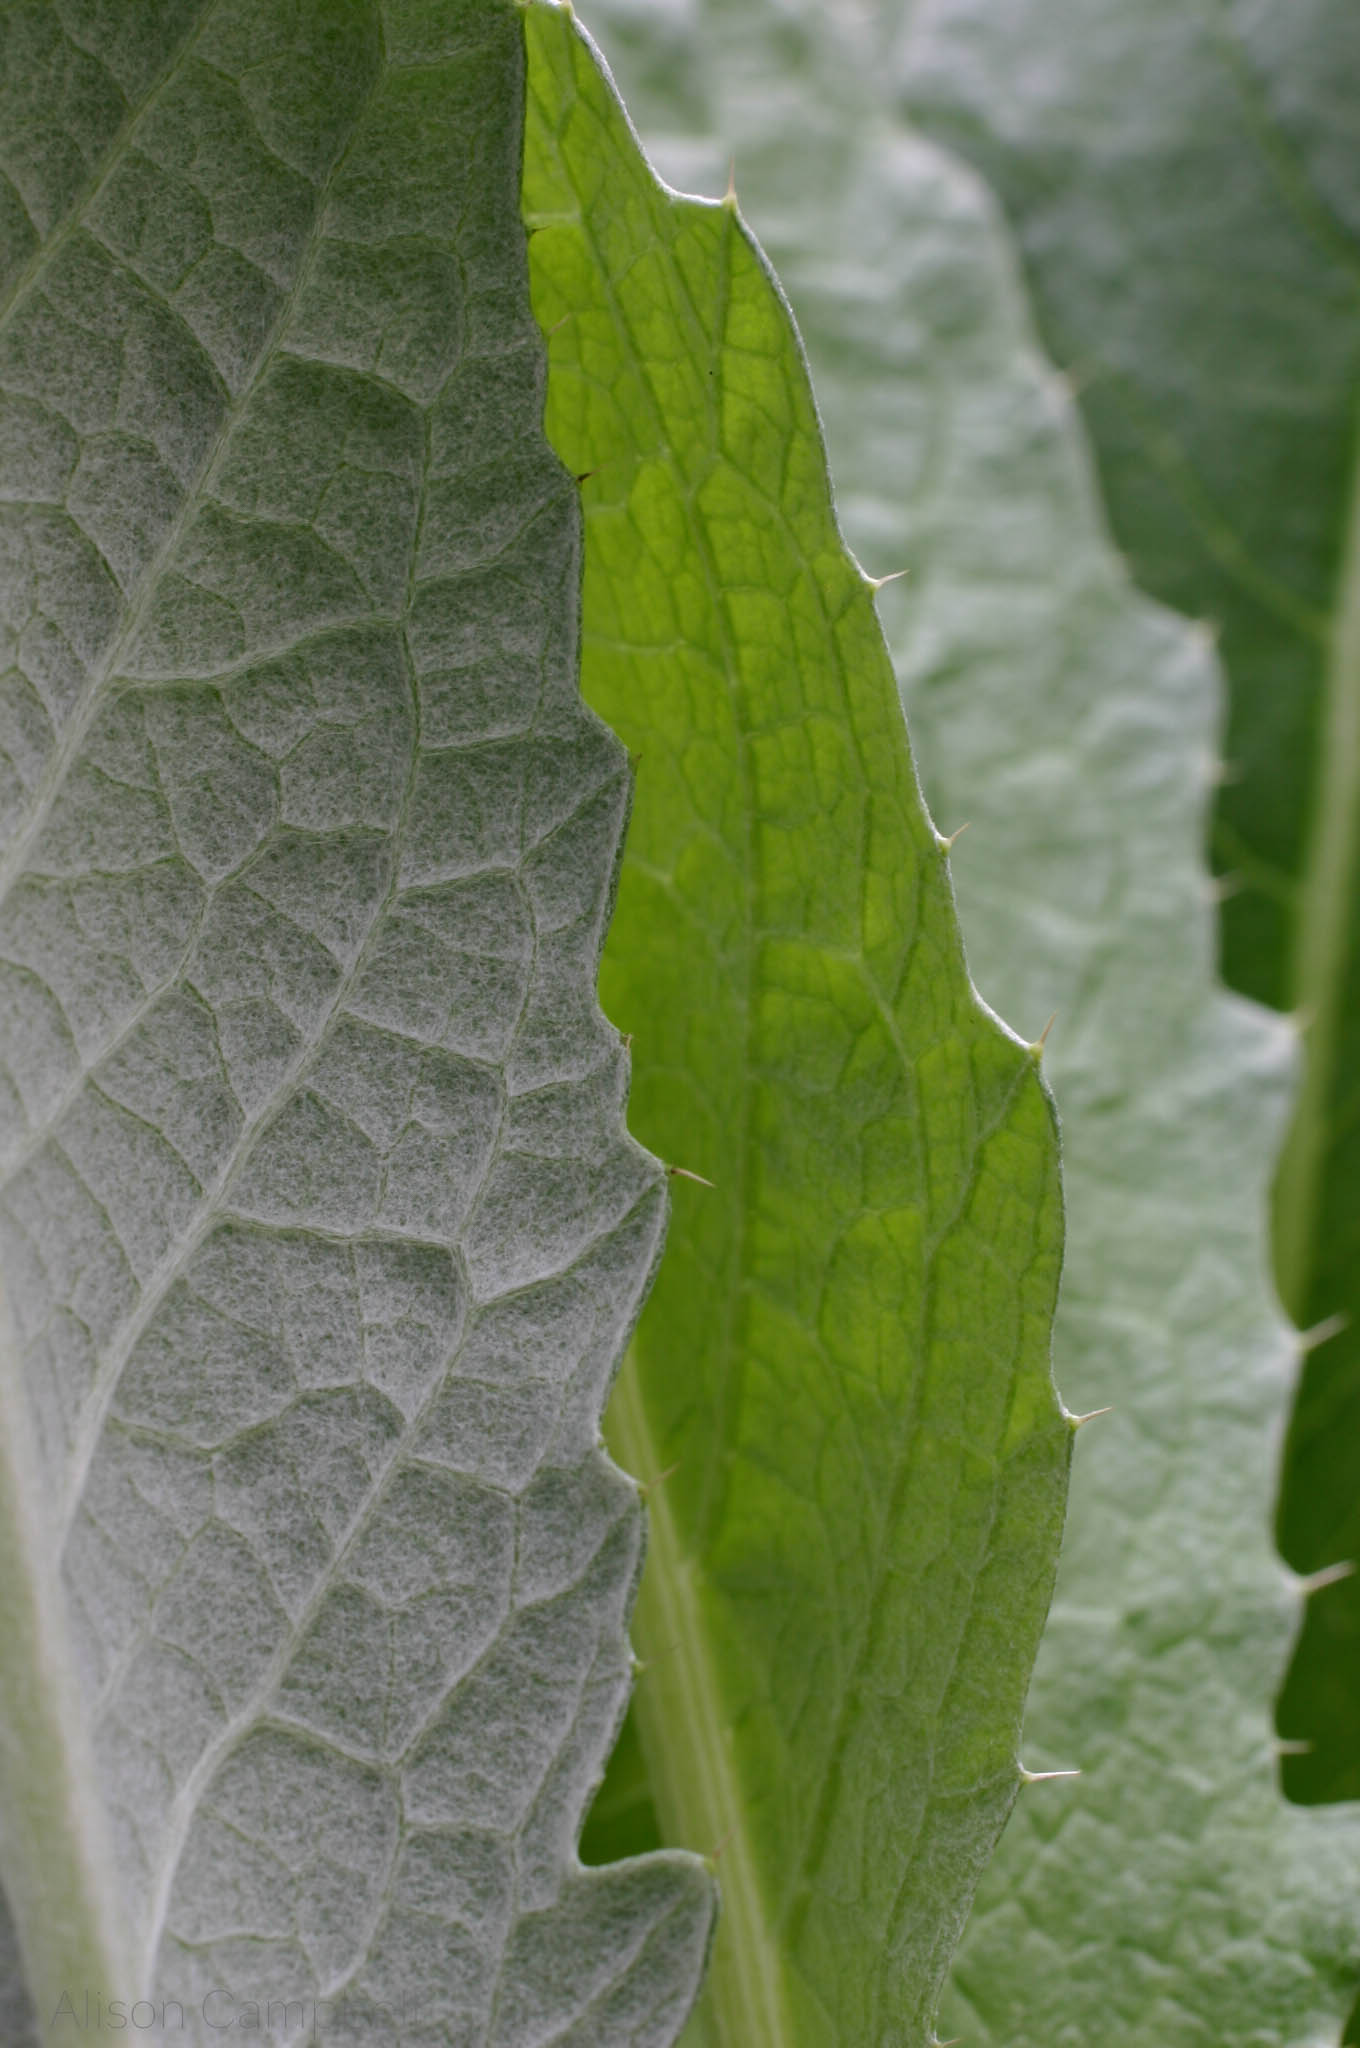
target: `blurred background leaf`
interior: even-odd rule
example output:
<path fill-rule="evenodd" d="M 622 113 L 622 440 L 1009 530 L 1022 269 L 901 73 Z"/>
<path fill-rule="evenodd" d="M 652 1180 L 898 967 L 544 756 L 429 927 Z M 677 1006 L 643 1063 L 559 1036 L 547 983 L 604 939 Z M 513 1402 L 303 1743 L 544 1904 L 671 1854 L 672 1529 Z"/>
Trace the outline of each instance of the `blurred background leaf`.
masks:
<path fill-rule="evenodd" d="M 1212 817 L 1213 862 L 1221 877 L 1222 970 L 1230 985 L 1294 1015 L 1304 1034 L 1305 1068 L 1275 1186 L 1273 1260 L 1283 1302 L 1301 1329 L 1312 1333 L 1283 1462 L 1277 1536 L 1288 1563 L 1305 1575 L 1360 1557 L 1360 503 L 1360 8 L 1338 0 L 922 0 L 906 12 L 888 63 L 904 108 L 975 161 L 1000 195 L 1017 239 L 1045 347 L 1069 375 L 1091 437 L 1114 534 L 1139 585 L 1215 630 L 1229 687 L 1223 774 Z M 1309 1609 L 1279 1706 L 1285 1791 L 1304 1802 L 1360 1798 L 1360 1575 L 1320 1592 Z"/>

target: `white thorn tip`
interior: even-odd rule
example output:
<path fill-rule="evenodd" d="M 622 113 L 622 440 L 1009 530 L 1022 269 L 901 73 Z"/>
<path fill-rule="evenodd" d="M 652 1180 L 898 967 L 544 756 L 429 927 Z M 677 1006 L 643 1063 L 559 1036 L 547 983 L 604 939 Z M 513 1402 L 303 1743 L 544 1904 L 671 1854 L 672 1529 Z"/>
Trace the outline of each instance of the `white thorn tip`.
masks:
<path fill-rule="evenodd" d="M 904 568 L 881 576 L 876 576 L 865 573 L 865 581 L 875 593 L 892 582 L 906 578 L 911 572 Z"/>
<path fill-rule="evenodd" d="M 1064 1409 L 1064 1418 L 1074 1433 L 1092 1420 L 1115 1412 L 1113 1405 L 1106 1405 L 1093 1410 L 1078 1414 Z"/>
<path fill-rule="evenodd" d="M 1022 1764 L 1019 1768 L 1022 1783 L 1033 1784 L 1062 1779 L 1069 1779 L 1081 1776 L 1082 1772 L 1079 1768 L 1033 1772 Z"/>
<path fill-rule="evenodd" d="M 966 821 L 947 836 L 937 834 L 937 842 L 942 852 L 949 853 L 961 835 L 968 830 L 970 821 Z"/>

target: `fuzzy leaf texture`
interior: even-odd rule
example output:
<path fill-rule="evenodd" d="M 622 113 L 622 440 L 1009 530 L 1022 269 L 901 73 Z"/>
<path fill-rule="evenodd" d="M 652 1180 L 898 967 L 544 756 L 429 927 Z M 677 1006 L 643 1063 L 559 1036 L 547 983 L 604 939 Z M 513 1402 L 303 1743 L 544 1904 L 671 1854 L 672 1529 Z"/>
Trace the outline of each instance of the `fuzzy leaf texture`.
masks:
<path fill-rule="evenodd" d="M 39 2023 L 84 1993 L 183 2000 L 186 2039 L 219 2038 L 202 1999 L 332 2001 L 329 2041 L 407 2045 L 670 2043 L 692 1999 L 707 1942 L 712 1888 L 691 1857 L 586 1873 L 573 1844 L 628 1692 L 626 1624 L 643 1539 L 636 1491 L 599 1450 L 599 1410 L 661 1241 L 665 1194 L 658 1167 L 622 1130 L 626 1058 L 593 989 L 630 781 L 622 748 L 578 700 L 576 488 L 542 438 L 543 350 L 529 307 L 519 206 L 523 28 L 503 0 L 221 0 L 215 3 L 10 7 L 4 30 L 3 799 L 0 934 L 5 1293 L 0 1500 L 3 1873 Z"/>
<path fill-rule="evenodd" d="M 650 1491 L 650 1556 L 636 1618 L 638 1730 L 667 1838 L 718 1854 L 724 1906 L 698 2034 L 734 2048 L 927 2042 L 943 1976 L 973 1890 L 1018 1788 L 1017 1729 L 1061 1528 L 1071 1428 L 1053 1392 L 1048 1349 L 1061 1231 L 1055 1130 L 1035 1057 L 978 1000 L 964 967 L 943 842 L 922 807 L 870 582 L 848 555 L 836 524 L 806 368 L 785 302 L 733 206 L 679 198 L 656 183 L 585 41 L 562 10 L 529 12 L 530 94 L 525 189 L 534 305 L 550 342 L 548 429 L 567 466 L 584 477 L 583 689 L 638 757 L 638 792 L 601 979 L 607 1013 L 634 1036 L 633 1128 L 652 1149 L 715 1185 L 677 1187 L 668 1250 L 611 1408 L 611 1444 Z"/>
<path fill-rule="evenodd" d="M 1355 415 L 1360 391 L 1360 14 L 1348 0 L 1210 0 L 1129 7 L 1102 0 L 923 0 L 885 60 L 917 114 L 972 155 L 996 184 L 1014 223 L 1048 347 L 1073 373 L 1117 536 L 1142 586 L 1194 617 L 1215 621 L 1229 688 L 1225 777 L 1214 804 L 1214 861 L 1226 878 L 1221 920 L 1224 971 L 1231 984 L 1293 1013 L 1303 1033 L 1304 1075 L 1275 1190 L 1274 1267 L 1286 1308 L 1312 1333 L 1283 1462 L 1278 1535 L 1287 1562 L 1306 1575 L 1360 1560 L 1360 474 Z M 1285 1791 L 1304 1802 L 1360 1798 L 1360 1574 L 1313 1593 L 1278 1709 Z"/>
<path fill-rule="evenodd" d="M 713 4 L 667 15 L 623 0 L 597 0 L 595 13 L 651 153 L 669 178 L 720 192 L 734 155 L 738 190 L 791 295 L 809 350 L 848 536 L 871 566 L 909 572 L 879 597 L 933 813 L 947 828 L 971 820 L 952 857 L 972 967 L 982 991 L 1031 1033 L 1057 1011 L 1045 1058 L 1063 1109 L 1069 1241 L 1055 1336 L 1058 1381 L 1073 1408 L 1115 1407 L 1079 1435 L 1064 1560 L 1026 1717 L 1025 1762 L 1035 1769 L 1081 1768 L 1071 1783 L 1027 1786 L 981 1888 L 938 2031 L 987 2048 L 1221 2048 L 1333 2048 L 1355 1988 L 1360 1939 L 1360 1842 L 1354 1813 L 1299 1812 L 1278 1796 L 1268 1710 L 1297 1618 L 1297 1591 L 1272 1558 L 1267 1530 L 1275 1451 L 1296 1355 L 1265 1288 L 1265 1189 L 1287 1099 L 1289 1035 L 1217 988 L 1202 846 L 1217 749 L 1221 681 L 1207 636 L 1137 598 L 1106 539 L 1071 395 L 1037 355 L 1006 226 L 976 181 L 901 118 L 892 57 L 903 21 L 896 6 Z M 1159 43 L 1138 10 L 1126 11 L 1120 48 L 1150 56 Z M 1090 45 L 1046 46 L 1050 67 Z"/>

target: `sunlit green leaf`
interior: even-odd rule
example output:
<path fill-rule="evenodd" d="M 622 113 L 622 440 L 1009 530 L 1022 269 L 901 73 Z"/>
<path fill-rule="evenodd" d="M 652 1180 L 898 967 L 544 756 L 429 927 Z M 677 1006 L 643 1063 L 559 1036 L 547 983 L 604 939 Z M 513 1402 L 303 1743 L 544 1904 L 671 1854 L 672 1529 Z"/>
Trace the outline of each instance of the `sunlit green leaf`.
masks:
<path fill-rule="evenodd" d="M 1069 1243 L 1055 1338 L 1058 1380 L 1072 1408 L 1115 1407 L 1079 1437 L 1064 1564 L 1027 1718 L 1024 1758 L 1033 1769 L 1081 1768 L 1081 1778 L 1027 1788 L 983 1886 L 939 2032 L 998 2048 L 1324 2044 L 1336 2041 L 1360 1955 L 1360 1846 L 1353 1814 L 1300 1813 L 1278 1798 L 1268 1710 L 1298 1606 L 1266 1540 L 1275 1444 L 1289 1394 L 1294 1355 L 1265 1291 L 1264 1193 L 1289 1073 L 1287 1035 L 1214 989 L 1212 908 L 1199 852 L 1218 748 L 1219 689 L 1209 639 L 1135 598 L 1102 530 L 1070 394 L 1035 355 L 1008 235 L 974 182 L 916 137 L 898 112 L 893 55 L 903 16 L 894 9 L 717 5 L 685 25 L 609 5 L 601 26 L 650 149 L 668 177 L 721 192 L 734 157 L 738 192 L 791 294 L 811 355 L 843 520 L 868 566 L 908 572 L 880 595 L 933 813 L 946 830 L 970 821 L 953 854 L 971 966 L 983 993 L 1031 1035 L 1057 1012 L 1045 1057 L 1063 1112 Z M 1017 45 L 1010 84 L 1028 75 Z"/>
<path fill-rule="evenodd" d="M 1016 1732 L 1060 1527 L 1070 1432 L 1050 1384 L 1049 1335 L 1060 1231 L 1055 1134 L 1033 1054 L 978 1003 L 964 968 L 942 842 L 921 806 L 871 585 L 846 553 L 832 515 L 821 440 L 799 346 L 780 294 L 732 205 L 679 200 L 655 183 L 588 50 L 563 12 L 531 11 L 526 199 L 534 304 L 550 342 L 549 434 L 581 484 L 586 516 L 583 689 L 635 754 L 638 789 L 601 985 L 607 1013 L 633 1036 L 632 1126 L 649 1146 L 714 1187 L 676 1182 L 668 1250 L 610 1414 L 620 1460 L 651 1485 L 649 1563 L 637 1616 L 639 1733 L 666 1838 L 718 1853 L 724 1903 L 704 2024 L 725 2044 L 924 2042 L 971 1891 L 1018 1788 Z"/>

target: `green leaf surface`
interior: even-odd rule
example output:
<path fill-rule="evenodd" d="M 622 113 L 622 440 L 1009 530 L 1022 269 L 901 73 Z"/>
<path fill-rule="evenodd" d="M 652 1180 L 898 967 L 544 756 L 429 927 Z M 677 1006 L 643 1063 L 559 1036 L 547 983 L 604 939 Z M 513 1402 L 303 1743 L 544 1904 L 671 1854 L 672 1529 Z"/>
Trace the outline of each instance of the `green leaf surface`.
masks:
<path fill-rule="evenodd" d="M 1277 1795 L 1269 1706 L 1298 1606 L 1266 1538 L 1274 1445 L 1288 1398 L 1294 1353 L 1263 1285 L 1265 1184 L 1288 1093 L 1290 1035 L 1214 985 L 1213 918 L 1200 851 L 1219 740 L 1220 686 L 1209 638 L 1135 597 L 1103 530 L 1070 393 L 1035 354 L 1009 236 L 977 183 L 904 125 L 893 84 L 894 9 L 717 5 L 668 21 L 614 1 L 595 10 L 652 154 L 671 179 L 720 192 L 735 156 L 737 188 L 790 293 L 810 352 L 846 530 L 871 568 L 908 571 L 880 597 L 934 816 L 949 830 L 970 821 L 952 856 L 972 969 L 984 994 L 1031 1033 L 1058 1012 L 1044 1060 L 1062 1105 L 1070 1233 L 1055 1338 L 1057 1378 L 1073 1408 L 1115 1407 L 1079 1437 L 1063 1564 L 1026 1718 L 1025 1762 L 1034 1769 L 1082 1769 L 1080 1779 L 1026 1789 L 983 1885 L 938 2030 L 990 2048 L 1321 2048 L 1337 2040 L 1360 1954 L 1360 1844 L 1353 1815 L 1299 1811 Z"/>
<path fill-rule="evenodd" d="M 599 1410 L 660 1245 L 666 1195 L 659 1167 L 622 1130 L 626 1056 L 593 987 L 630 784 L 623 750 L 578 699 L 576 490 L 541 434 L 544 351 L 529 308 L 519 196 L 524 52 L 519 14 L 500 0 L 219 0 L 219 5 L 11 7 L 4 15 L 3 511 L 0 1222 L 8 1324 L 0 1383 L 0 1795 L 5 1886 L 40 2023 L 99 1995 L 182 2000 L 185 2039 L 220 2039 L 222 2001 L 331 2001 L 326 2038 L 367 2047 L 396 2028 L 411 2045 L 671 2043 L 692 2000 L 711 1921 L 711 1883 L 689 1856 L 586 1873 L 573 1843 L 627 1697 L 626 1620 L 643 1542 L 636 1490 L 599 1451 Z"/>
<path fill-rule="evenodd" d="M 1304 1330 L 1325 1329 L 1306 1361 L 1285 1454 L 1278 1538 L 1289 1563 L 1305 1574 L 1360 1558 L 1360 448 L 1360 131 L 1360 13 L 1350 0 L 1140 0 L 921 0 L 886 58 L 911 109 L 973 156 L 994 182 L 1014 222 L 1047 346 L 1072 373 L 1093 438 L 1114 530 L 1138 582 L 1192 617 L 1216 621 L 1229 685 L 1225 778 L 1214 809 L 1215 864 L 1229 877 L 1222 913 L 1224 972 L 1232 985 L 1296 1014 L 1307 1061 L 1275 1192 L 1274 1267 L 1285 1305 Z M 1360 1576 L 1314 1599 L 1279 1707 L 1280 1734 L 1312 1747 L 1284 1760 L 1285 1789 L 1298 1800 L 1360 1798 Z"/>
<path fill-rule="evenodd" d="M 525 197 L 534 306 L 550 342 L 548 428 L 586 506 L 582 688 L 636 754 L 638 791 L 601 983 L 606 1012 L 634 1036 L 633 1127 L 649 1147 L 714 1186 L 677 1185 L 668 1251 L 610 1411 L 611 1440 L 624 1466 L 649 1482 L 650 1557 L 636 1619 L 638 1735 L 666 1837 L 718 1855 L 724 1902 L 702 2034 L 730 2045 L 924 2043 L 970 1894 L 1018 1789 L 1018 1718 L 1052 1579 L 1072 1430 L 1052 1391 L 1048 1348 L 1061 1228 L 1055 1132 L 1034 1056 L 979 1003 L 964 968 L 943 842 L 922 808 L 870 583 L 847 554 L 833 517 L 818 421 L 788 309 L 733 206 L 678 199 L 655 182 L 585 41 L 561 10 L 532 10 Z"/>

